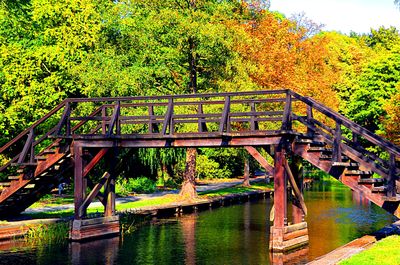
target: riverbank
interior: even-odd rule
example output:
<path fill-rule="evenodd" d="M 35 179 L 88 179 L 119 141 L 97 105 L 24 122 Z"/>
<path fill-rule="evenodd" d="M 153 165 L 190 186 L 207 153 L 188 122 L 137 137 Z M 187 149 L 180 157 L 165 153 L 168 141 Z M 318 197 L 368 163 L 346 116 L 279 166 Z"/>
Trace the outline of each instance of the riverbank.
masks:
<path fill-rule="evenodd" d="M 265 184 L 263 177 L 251 180 L 252 186 L 246 187 L 240 186 L 241 182 L 235 181 L 227 183 L 221 183 L 199 186 L 199 197 L 190 201 L 184 200 L 178 195 L 176 191 L 162 192 L 152 194 L 148 194 L 118 198 L 116 207 L 118 215 L 157 216 L 168 216 L 185 213 L 189 213 L 198 210 L 220 206 L 242 201 L 246 201 L 254 198 L 269 197 L 272 192 L 272 184 Z M 29 209 L 26 213 L 14 220 L 4 221 L 0 222 L 0 240 L 12 239 L 24 236 L 30 230 L 39 225 L 48 225 L 72 220 L 73 212 L 73 204 L 68 204 L 60 205 L 51 205 Z M 88 209 L 88 215 L 93 217 L 100 216 L 103 209 L 100 203 L 96 203 Z"/>
<path fill-rule="evenodd" d="M 400 264 L 400 254 L 398 251 L 400 244 L 400 220 L 379 230 L 371 235 L 366 235 L 360 238 L 354 240 L 316 259 L 308 264 L 311 265 L 332 265 L 336 264 L 345 265 L 356 265 L 385 264 L 389 265 L 396 264 Z"/>

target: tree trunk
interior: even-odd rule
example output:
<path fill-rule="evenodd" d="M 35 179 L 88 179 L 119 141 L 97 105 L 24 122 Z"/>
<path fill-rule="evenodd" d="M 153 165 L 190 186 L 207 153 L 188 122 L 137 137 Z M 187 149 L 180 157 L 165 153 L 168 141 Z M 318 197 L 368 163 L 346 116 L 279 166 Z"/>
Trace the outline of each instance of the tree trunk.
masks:
<path fill-rule="evenodd" d="M 244 166 L 244 177 L 243 184 L 241 185 L 248 187 L 250 186 L 250 180 L 249 182 L 250 172 L 249 159 L 246 155 Z"/>
<path fill-rule="evenodd" d="M 193 199 L 197 197 L 197 194 L 195 186 L 196 161 L 196 158 L 197 152 L 196 148 L 187 148 L 186 155 L 186 167 L 184 175 L 184 178 L 182 186 L 180 193 L 180 195 L 186 199 Z"/>

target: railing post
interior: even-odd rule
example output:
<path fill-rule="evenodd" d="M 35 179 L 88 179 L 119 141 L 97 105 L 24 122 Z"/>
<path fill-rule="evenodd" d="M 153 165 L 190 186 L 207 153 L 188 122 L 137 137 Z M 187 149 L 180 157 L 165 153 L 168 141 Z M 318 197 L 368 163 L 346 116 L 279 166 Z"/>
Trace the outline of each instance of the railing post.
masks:
<path fill-rule="evenodd" d="M 173 113 L 173 97 L 169 98 L 168 103 L 167 111 L 165 116 L 164 119 L 162 131 L 161 133 L 164 135 L 166 135 L 167 129 L 169 126 L 169 134 L 172 134 L 173 128 L 171 128 L 172 124 L 172 121 L 171 121 Z"/>
<path fill-rule="evenodd" d="M 204 117 L 202 115 L 204 114 L 203 110 L 203 106 L 202 103 L 199 103 L 198 106 L 198 111 L 197 113 L 199 114 L 198 123 L 198 131 L 201 132 L 206 132 L 207 130 L 207 128 Z"/>
<path fill-rule="evenodd" d="M 33 127 L 32 127 L 29 132 L 23 149 L 19 156 L 18 163 L 20 164 L 24 162 L 26 157 L 28 153 L 28 152 L 32 152 L 33 147 L 34 135 Z M 34 158 L 31 156 L 30 160 L 32 160 Z M 34 157 L 34 154 L 33 155 Z"/>
<path fill-rule="evenodd" d="M 257 122 L 255 117 L 256 113 L 256 109 L 255 102 L 252 102 L 251 105 L 251 116 L 250 121 L 251 131 L 254 131 L 259 130 L 258 122 Z"/>
<path fill-rule="evenodd" d="M 106 129 L 106 122 L 107 110 L 105 106 L 102 106 L 102 111 L 101 109 L 102 115 L 101 113 L 102 117 L 102 134 L 106 134 L 107 130 Z"/>
<path fill-rule="evenodd" d="M 119 135 L 120 133 L 120 124 L 119 120 L 120 112 L 120 101 L 117 101 L 117 103 L 114 107 L 114 109 L 109 126 L 107 135 L 108 137 L 112 135 L 114 126 L 116 126 L 116 134 Z"/>
<path fill-rule="evenodd" d="M 226 96 L 225 100 L 224 107 L 221 119 L 219 130 L 219 132 L 223 133 L 226 129 L 226 132 L 229 132 L 230 128 L 229 130 L 230 127 L 228 123 L 229 118 L 230 106 L 230 96 Z"/>
<path fill-rule="evenodd" d="M 396 158 L 394 154 L 390 154 L 389 165 L 389 176 L 387 186 L 387 195 L 388 197 L 392 197 L 396 196 Z"/>
<path fill-rule="evenodd" d="M 340 162 L 342 161 L 341 156 L 341 138 L 342 140 L 341 131 L 341 126 L 340 122 L 336 121 L 336 127 L 334 137 L 333 147 L 332 154 L 332 161 L 335 162 Z"/>
<path fill-rule="evenodd" d="M 30 163 L 34 163 L 35 162 L 34 159 L 35 158 L 34 145 L 35 138 L 34 129 L 32 128 L 31 127 L 30 134 L 32 134 L 32 137 L 30 145 Z"/>
<path fill-rule="evenodd" d="M 71 132 L 70 127 L 70 123 L 69 118 L 71 110 L 71 105 L 69 101 L 66 101 L 63 113 L 59 123 L 58 122 L 56 134 L 59 135 L 61 135 L 61 131 L 63 126 L 66 125 L 66 136 L 69 136 Z"/>
<path fill-rule="evenodd" d="M 284 110 L 283 117 L 282 125 L 281 129 L 284 130 L 291 130 L 292 128 L 292 100 L 291 95 L 288 90 L 286 93 L 286 97 Z"/>
<path fill-rule="evenodd" d="M 307 122 L 310 124 L 312 124 L 313 116 L 312 106 L 311 105 L 307 105 Z M 314 136 L 315 133 L 314 130 L 313 130 L 307 126 L 307 134 L 310 136 Z"/>

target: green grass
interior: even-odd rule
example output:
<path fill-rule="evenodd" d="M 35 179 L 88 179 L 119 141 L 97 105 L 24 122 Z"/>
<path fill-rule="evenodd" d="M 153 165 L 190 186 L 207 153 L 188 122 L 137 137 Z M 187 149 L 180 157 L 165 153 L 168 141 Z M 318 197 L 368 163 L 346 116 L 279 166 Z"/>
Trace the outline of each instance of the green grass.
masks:
<path fill-rule="evenodd" d="M 176 202 L 183 202 L 179 195 L 171 194 L 160 197 L 149 199 L 117 204 L 116 207 L 117 211 L 122 211 L 122 210 L 139 208 L 143 207 L 158 206 L 165 205 Z M 237 186 L 213 191 L 201 192 L 199 194 L 199 199 L 205 199 L 210 197 L 223 196 L 234 194 L 238 194 L 258 190 L 269 190 L 273 188 L 273 183 L 267 184 L 263 182 L 258 182 L 249 187 Z M 71 217 L 73 214 L 73 209 L 67 209 L 69 210 L 52 211 L 36 213 L 32 213 L 26 214 L 30 217 L 35 219 L 50 218 L 62 218 Z M 95 207 L 93 206 L 88 208 L 87 214 L 102 213 L 104 210 L 103 206 Z M 47 204 L 44 206 L 50 206 L 53 204 Z M 56 205 L 63 204 L 60 203 Z"/>
<path fill-rule="evenodd" d="M 51 197 L 45 196 L 37 202 L 30 206 L 30 208 L 38 208 L 46 206 L 48 207 L 69 204 L 74 202 L 74 200 L 73 196 L 69 197 Z"/>
<path fill-rule="evenodd" d="M 250 187 L 238 186 L 226 188 L 221 189 L 213 191 L 200 192 L 199 194 L 200 196 L 209 197 L 224 196 L 233 194 L 237 194 L 244 193 L 257 190 L 269 190 L 273 188 L 273 183 L 271 183 L 267 184 L 263 182 L 259 182 L 251 185 Z"/>
<path fill-rule="evenodd" d="M 383 239 L 375 244 L 370 248 L 343 261 L 338 264 L 342 265 L 370 265 L 375 264 L 386 265 L 400 264 L 400 236 L 396 235 L 395 236 L 391 236 Z"/>

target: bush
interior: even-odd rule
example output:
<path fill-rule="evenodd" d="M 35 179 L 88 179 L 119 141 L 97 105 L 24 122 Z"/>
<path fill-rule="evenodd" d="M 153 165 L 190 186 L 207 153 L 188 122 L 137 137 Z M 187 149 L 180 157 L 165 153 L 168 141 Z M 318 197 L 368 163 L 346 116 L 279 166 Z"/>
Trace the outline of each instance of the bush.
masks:
<path fill-rule="evenodd" d="M 197 177 L 200 178 L 208 179 L 219 178 L 227 178 L 231 177 L 231 173 L 230 171 L 225 169 L 225 168 L 221 169 L 219 163 L 211 159 L 204 155 L 199 155 L 197 156 L 196 165 L 196 169 Z"/>
<path fill-rule="evenodd" d="M 141 193 L 151 193 L 155 192 L 156 188 L 156 187 L 155 183 L 151 180 L 145 177 L 140 177 L 135 179 L 131 178 L 127 179 L 121 179 L 117 180 L 116 185 L 116 192 L 118 195 L 125 196 L 132 192 Z"/>

